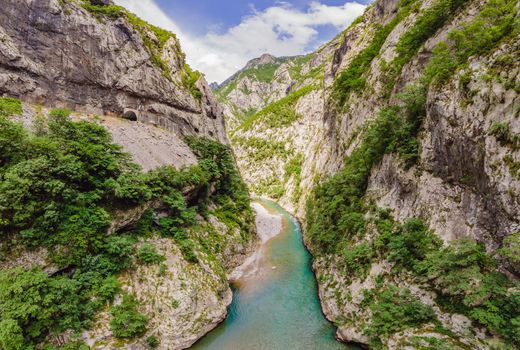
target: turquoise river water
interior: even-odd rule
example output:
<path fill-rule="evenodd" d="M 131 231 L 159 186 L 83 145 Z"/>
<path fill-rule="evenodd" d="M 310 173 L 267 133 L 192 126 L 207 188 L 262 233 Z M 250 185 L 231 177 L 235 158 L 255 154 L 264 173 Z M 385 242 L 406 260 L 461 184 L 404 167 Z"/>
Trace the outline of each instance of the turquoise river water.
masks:
<path fill-rule="evenodd" d="M 290 349 L 307 350 L 353 350 L 358 348 L 340 343 L 334 339 L 335 327 L 325 319 L 320 308 L 316 280 L 311 268 L 311 256 L 304 246 L 298 222 L 287 212 L 275 203 L 263 200 L 258 202 L 271 213 L 282 217 L 282 232 L 267 242 L 260 270 L 255 276 L 233 283 L 234 298 L 226 320 L 211 332 L 194 345 L 191 349 L 238 350 L 286 350 Z"/>

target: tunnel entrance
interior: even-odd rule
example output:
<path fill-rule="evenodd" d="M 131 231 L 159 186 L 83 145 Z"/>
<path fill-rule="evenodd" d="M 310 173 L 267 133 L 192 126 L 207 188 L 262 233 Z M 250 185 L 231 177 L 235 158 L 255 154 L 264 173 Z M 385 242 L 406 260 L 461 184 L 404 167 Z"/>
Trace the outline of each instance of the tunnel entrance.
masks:
<path fill-rule="evenodd" d="M 124 118 L 131 121 L 136 121 L 138 120 L 136 112 L 132 110 L 126 110 L 128 111 L 124 112 L 123 118 Z"/>

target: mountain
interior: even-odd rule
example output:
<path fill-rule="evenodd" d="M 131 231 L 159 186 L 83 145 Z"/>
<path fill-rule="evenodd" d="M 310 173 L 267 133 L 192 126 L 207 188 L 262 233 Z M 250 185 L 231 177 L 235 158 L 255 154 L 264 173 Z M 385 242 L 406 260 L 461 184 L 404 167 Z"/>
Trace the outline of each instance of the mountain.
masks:
<path fill-rule="evenodd" d="M 304 239 L 312 254 L 324 314 L 338 326 L 337 338 L 377 349 L 427 348 L 444 349 L 474 349 L 513 348 L 520 345 L 518 290 L 520 238 L 519 115 L 519 33 L 518 10 L 515 1 L 437 0 L 430 1 L 378 0 L 351 26 L 326 45 L 308 56 L 281 60 L 271 57 L 265 65 L 257 59 L 221 86 L 216 95 L 224 103 L 231 141 L 244 178 L 255 195 L 271 197 L 295 213 L 305 225 Z"/>
<path fill-rule="evenodd" d="M 248 194 L 237 170 L 225 131 L 222 110 L 202 75 L 189 67 L 175 34 L 153 26 L 108 1 L 50 0 L 4 0 L 0 13 L 0 262 L 0 349 L 78 349 L 147 348 L 176 349 L 187 348 L 224 319 L 232 297 L 226 274 L 244 260 L 255 245 L 256 238 Z"/>
<path fill-rule="evenodd" d="M 278 100 L 284 96 L 290 91 L 297 80 L 306 79 L 308 74 L 314 74 L 315 72 L 302 71 L 303 67 L 312 57 L 313 55 L 292 57 L 283 57 L 277 58 L 269 54 L 265 54 L 260 57 L 252 60 L 246 64 L 244 68 L 236 73 L 220 85 L 216 92 L 217 97 L 224 107 L 228 130 L 233 130 L 242 122 L 249 117 L 262 109 L 267 105 Z"/>

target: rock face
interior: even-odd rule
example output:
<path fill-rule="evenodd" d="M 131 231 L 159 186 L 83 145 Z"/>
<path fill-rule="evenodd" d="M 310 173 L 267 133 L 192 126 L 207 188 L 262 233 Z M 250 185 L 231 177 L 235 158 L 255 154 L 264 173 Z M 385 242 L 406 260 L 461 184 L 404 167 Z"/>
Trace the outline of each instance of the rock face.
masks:
<path fill-rule="evenodd" d="M 228 145 L 222 110 L 205 80 L 187 67 L 179 43 L 174 34 L 165 32 L 143 22 L 111 2 L 102 0 L 86 2 L 67 0 L 2 0 L 0 15 L 0 96 L 18 97 L 23 103 L 23 115 L 13 117 L 31 130 L 39 118 L 45 121 L 52 108 L 69 108 L 75 121 L 86 120 L 100 124 L 109 130 L 114 140 L 146 171 L 165 166 L 173 166 L 180 170 L 197 164 L 197 157 L 184 141 L 185 136 L 208 137 Z M 199 246 L 199 263 L 189 262 L 183 255 L 177 241 L 172 238 L 156 237 L 147 241 L 166 259 L 160 264 L 137 264 L 118 277 L 123 293 L 135 294 L 140 310 L 149 320 L 146 333 L 134 339 L 116 339 L 110 330 L 109 306 L 95 317 L 93 325 L 80 336 L 92 349 L 112 349 L 119 348 L 148 349 L 147 338 L 153 336 L 159 341 L 158 349 L 183 349 L 190 346 L 224 319 L 232 297 L 227 275 L 245 260 L 255 245 L 255 238 L 235 227 L 231 228 L 209 214 L 206 218 L 197 217 L 197 231 L 189 233 L 219 248 L 218 254 L 209 253 Z M 51 276 L 58 270 L 49 260 L 48 252 L 43 248 L 36 251 L 17 250 L 12 256 L 0 258 L 0 269 L 40 267 Z M 113 222 L 106 234 L 113 235 L 137 223 L 148 209 L 164 206 L 162 202 L 153 202 L 112 213 Z M 62 345 L 72 335 L 67 333 L 50 337 L 44 341 Z M 189 187 L 183 194 L 189 199 L 199 193 L 192 194 Z"/>
<path fill-rule="evenodd" d="M 124 274 L 119 279 L 125 292 L 135 294 L 141 303 L 140 311 L 150 317 L 147 333 L 140 338 L 124 342 L 115 338 L 109 328 L 110 315 L 107 311 L 98 314 L 92 327 L 83 333 L 83 338 L 92 349 L 108 349 L 121 348 L 148 349 L 146 339 L 154 335 L 159 341 L 158 349 L 186 349 L 224 320 L 227 314 L 227 308 L 232 302 L 232 292 L 229 286 L 227 271 L 231 272 L 247 256 L 254 245 L 246 247 L 242 245 L 239 231 L 232 232 L 213 216 L 204 224 L 207 229 L 216 230 L 228 250 L 218 257 L 218 262 L 203 258 L 198 264 L 190 264 L 183 258 L 180 250 L 173 240 L 165 238 L 154 239 L 153 244 L 159 253 L 166 257 L 162 265 L 140 265 L 135 270 Z"/>
<path fill-rule="evenodd" d="M 123 13 L 114 12 L 116 15 L 105 15 L 101 12 L 91 13 L 78 2 L 53 0 L 35 1 L 28 0 L 20 1 L 11 0 L 3 2 L 0 14 L 0 93 L 19 98 L 30 103 L 64 107 L 91 114 L 124 116 L 125 112 L 132 111 L 139 121 L 152 123 L 182 135 L 192 134 L 212 137 L 226 142 L 222 113 L 203 78 L 198 80 L 196 88 L 202 93 L 200 98 L 194 97 L 183 84 L 183 78 L 186 73 L 184 55 L 174 34 L 163 44 L 152 29 L 135 24 Z M 100 7 L 107 9 L 115 5 Z"/>
<path fill-rule="evenodd" d="M 262 91 L 277 91 L 279 99 L 248 119 L 234 128 L 231 139 L 245 179 L 257 194 L 274 198 L 309 224 L 306 209 L 315 188 L 343 168 L 346 161 L 364 141 L 368 125 L 384 109 L 399 103 L 408 86 L 418 84 L 440 43 L 455 45 L 453 31 L 475 22 L 488 2 L 468 1 L 426 38 L 390 81 L 391 65 L 399 53 L 397 49 L 401 38 L 412 30 L 421 16 L 439 1 L 415 1 L 413 9 L 402 16 L 402 4 L 394 0 L 381 0 L 374 3 L 357 22 L 311 56 L 300 69 L 307 78 L 287 77 L 284 85 L 292 87 L 284 92 L 275 78 Z M 484 245 L 488 254 L 493 255 L 501 262 L 500 269 L 514 282 L 520 274 L 514 261 L 503 258 L 499 252 L 520 228 L 519 133 L 519 33 L 514 31 L 483 54 L 472 55 L 448 77 L 442 85 L 431 84 L 425 98 L 425 109 L 418 137 L 419 160 L 410 168 L 396 152 L 388 152 L 371 169 L 363 199 L 367 204 L 388 210 L 401 224 L 411 218 L 421 218 L 447 246 L 461 239 L 471 238 Z M 372 314 L 366 305 L 365 292 L 393 284 L 406 288 L 424 304 L 432 307 L 439 322 L 453 333 L 452 337 L 440 334 L 430 325 L 409 327 L 381 340 L 383 347 L 397 349 L 426 346 L 424 341 L 443 342 L 450 348 L 490 349 L 500 342 L 497 332 L 484 328 L 482 324 L 463 315 L 448 311 L 438 304 L 438 291 L 406 274 L 395 273 L 394 263 L 379 257 L 369 256 L 370 270 L 358 276 L 345 269 L 345 259 L 341 254 L 321 252 L 307 235 L 306 240 L 315 257 L 314 266 L 318 278 L 323 309 L 329 319 L 339 324 L 338 337 L 343 340 L 374 346 L 365 328 L 372 323 Z M 389 26 L 379 48 L 362 73 L 363 87 L 350 93 L 345 104 L 338 107 L 335 101 L 336 85 L 341 74 L 359 62 L 360 53 L 373 44 L 379 28 Z M 226 96 L 228 106 L 239 101 L 241 106 L 262 106 L 256 94 L 244 94 L 244 87 L 250 82 L 245 78 L 235 85 L 234 80 L 220 87 L 220 91 L 229 91 Z M 363 243 L 373 246 L 377 229 L 369 225 L 366 236 L 356 236 L 347 250 Z M 519 16 L 516 9 L 511 17 Z"/>
<path fill-rule="evenodd" d="M 309 58 L 304 56 L 290 57 L 283 57 L 277 58 L 269 54 L 265 54 L 258 58 L 254 59 L 248 62 L 245 67 L 221 84 L 216 91 L 217 98 L 222 102 L 229 130 L 233 130 L 247 117 L 259 111 L 269 104 L 278 100 L 285 96 L 291 90 L 294 83 L 294 78 L 300 74 L 303 65 Z"/>

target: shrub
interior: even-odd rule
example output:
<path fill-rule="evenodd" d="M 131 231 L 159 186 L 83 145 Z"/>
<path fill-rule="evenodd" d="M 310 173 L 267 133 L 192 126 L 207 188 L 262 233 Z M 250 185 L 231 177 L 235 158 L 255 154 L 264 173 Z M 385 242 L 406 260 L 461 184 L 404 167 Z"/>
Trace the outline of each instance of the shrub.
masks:
<path fill-rule="evenodd" d="M 39 340 L 50 332 L 61 333 L 68 329 L 79 330 L 87 325 L 86 319 L 99 309 L 99 305 L 92 303 L 89 293 L 92 289 L 83 283 L 76 275 L 71 278 L 62 276 L 50 277 L 40 269 L 26 270 L 22 268 L 0 270 L 0 306 L 2 310 L 0 334 L 0 342 L 7 343 L 3 347 L 17 348 L 20 343 L 20 335 L 29 344 Z"/>
<path fill-rule="evenodd" d="M 406 289 L 400 289 L 394 285 L 389 285 L 383 289 L 370 294 L 372 298 L 369 302 L 369 308 L 372 314 L 371 322 L 363 332 L 371 338 L 371 347 L 378 349 L 382 348 L 382 341 L 391 335 L 402 330 L 419 326 L 425 323 L 436 321 L 436 317 L 433 310 L 430 306 L 423 303 L 416 297 L 411 294 L 410 290 Z"/>
<path fill-rule="evenodd" d="M 22 105 L 20 100 L 14 98 L 2 97 L 4 98 L 0 98 L 0 118 L 3 117 L 9 117 L 13 115 L 19 115 L 23 113 Z"/>
<path fill-rule="evenodd" d="M 182 81 L 183 85 L 190 93 L 195 99 L 200 100 L 203 96 L 201 91 L 196 85 L 196 84 L 202 76 L 200 72 L 196 71 L 193 71 L 189 65 L 185 63 L 182 73 Z"/>
<path fill-rule="evenodd" d="M 509 259 L 513 263 L 520 263 L 520 232 L 517 232 L 510 235 L 504 239 L 503 247 L 500 249 L 500 253 L 505 257 Z"/>
<path fill-rule="evenodd" d="M 141 263 L 148 264 L 156 264 L 161 262 L 165 260 L 165 257 L 159 254 L 156 249 L 155 246 L 150 243 L 145 243 L 139 248 L 138 253 L 138 258 Z"/>
<path fill-rule="evenodd" d="M 398 76 L 401 72 L 404 65 L 415 55 L 426 40 L 436 33 L 436 31 L 444 25 L 468 0 L 437 0 L 432 6 L 423 11 L 411 28 L 401 36 L 396 46 L 396 50 L 397 56 L 391 64 L 392 73 L 393 77 Z"/>
<path fill-rule="evenodd" d="M 156 336 L 151 336 L 147 338 L 147 343 L 150 348 L 157 348 L 159 344 L 159 341 Z"/>
<path fill-rule="evenodd" d="M 148 317 L 142 314 L 137 311 L 138 302 L 134 295 L 129 294 L 125 294 L 121 304 L 111 308 L 111 312 L 112 318 L 110 322 L 110 328 L 115 337 L 120 338 L 133 338 L 141 335 L 146 332 L 146 326 L 148 322 Z"/>
<path fill-rule="evenodd" d="M 46 247 L 54 264 L 69 273 L 50 277 L 40 270 L 13 269 L 0 271 L 0 308 L 2 312 L 0 322 L 8 322 L 0 340 L 18 347 L 18 332 L 12 321 L 21 329 L 25 347 L 35 347 L 50 333 L 60 333 L 70 330 L 78 332 L 89 326 L 94 315 L 112 299 L 120 287 L 115 275 L 130 266 L 137 237 L 149 235 L 155 230 L 151 210 L 144 213 L 143 218 L 129 234 L 107 234 L 113 211 L 117 209 L 126 210 L 148 200 L 162 200 L 171 207 L 172 220 L 184 230 L 194 223 L 196 212 L 202 212 L 210 199 L 204 195 L 194 198 L 189 208 L 180 192 L 190 186 L 202 194 L 209 193 L 209 185 L 217 192 L 211 198 L 218 206 L 223 204 L 241 229 L 245 238 L 249 237 L 253 220 L 247 190 L 237 172 L 232 154 L 228 147 L 213 141 L 191 140 L 201 157 L 198 165 L 178 172 L 172 167 L 164 167 L 145 174 L 112 141 L 109 133 L 101 126 L 87 122 L 72 122 L 69 110 L 53 110 L 50 114 L 48 132 L 38 136 L 26 133 L 22 126 L 0 116 L 0 231 L 8 249 L 14 241 L 29 248 Z M 179 245 L 190 261 L 196 261 L 197 245 L 181 235 Z M 116 308 L 115 327 L 123 327 L 124 309 Z M 132 332 L 138 332 L 142 327 L 137 323 Z"/>
<path fill-rule="evenodd" d="M 515 150 L 520 149 L 520 135 L 517 135 L 512 132 L 509 123 L 505 122 L 494 122 L 491 126 L 488 132 L 491 135 L 495 136 L 496 138 L 502 146 L 508 146 Z"/>
<path fill-rule="evenodd" d="M 256 78 L 260 82 L 270 83 L 274 79 L 274 75 L 277 69 L 280 67 L 281 63 L 269 63 L 267 64 L 263 64 L 245 71 L 241 74 L 240 78 L 245 77 L 252 77 Z"/>
<path fill-rule="evenodd" d="M 0 344 L 2 349 L 7 350 L 19 350 L 23 348 L 24 342 L 24 338 L 21 327 L 19 325 L 14 319 L 5 319 L 0 320 Z"/>
<path fill-rule="evenodd" d="M 351 247 L 346 248 L 343 253 L 344 263 L 347 270 L 347 275 L 350 276 L 357 277 L 361 279 L 365 278 L 372 264 L 373 259 L 375 255 L 369 243 L 364 242 Z"/>
<path fill-rule="evenodd" d="M 387 245 L 388 253 L 388 259 L 395 262 L 400 266 L 407 268 L 414 271 L 418 271 L 423 268 L 422 263 L 429 253 L 440 248 L 442 244 L 439 238 L 429 231 L 428 227 L 419 219 L 410 219 L 402 226 L 398 232 L 394 232 L 390 237 Z"/>

